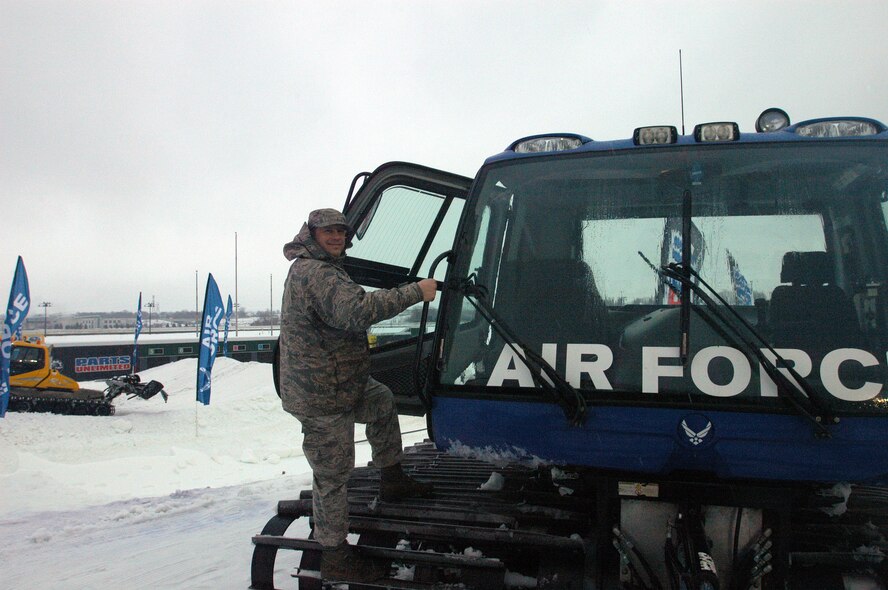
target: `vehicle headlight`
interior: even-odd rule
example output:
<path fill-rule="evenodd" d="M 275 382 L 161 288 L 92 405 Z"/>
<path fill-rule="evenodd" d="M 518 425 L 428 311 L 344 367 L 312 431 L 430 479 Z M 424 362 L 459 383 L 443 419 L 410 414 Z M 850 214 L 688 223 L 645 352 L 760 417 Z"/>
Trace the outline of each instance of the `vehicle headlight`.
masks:
<path fill-rule="evenodd" d="M 801 136 L 808 137 L 842 137 L 865 136 L 878 134 L 880 130 L 876 124 L 870 121 L 863 120 L 843 119 L 844 120 L 833 119 L 829 120 L 800 124 L 796 129 L 796 133 Z"/>
<path fill-rule="evenodd" d="M 714 122 L 697 125 L 694 129 L 694 137 L 697 142 L 720 142 L 735 141 L 739 139 L 740 133 L 738 123 L 730 122 Z"/>
<path fill-rule="evenodd" d="M 650 127 L 643 127 L 635 129 L 633 136 L 634 145 L 654 145 L 675 143 L 677 140 L 677 129 L 673 126 L 652 126 Z"/>
<path fill-rule="evenodd" d="M 583 142 L 580 137 L 574 136 L 561 135 L 559 136 L 538 136 L 520 140 L 512 145 L 512 150 L 517 153 L 540 153 L 571 150 L 581 146 Z"/>

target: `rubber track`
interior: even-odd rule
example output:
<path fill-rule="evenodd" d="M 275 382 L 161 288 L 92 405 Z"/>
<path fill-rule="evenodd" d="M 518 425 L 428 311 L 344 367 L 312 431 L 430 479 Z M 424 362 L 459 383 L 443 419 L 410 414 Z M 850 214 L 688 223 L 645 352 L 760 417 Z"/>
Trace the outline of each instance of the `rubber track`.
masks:
<path fill-rule="evenodd" d="M 13 387 L 10 391 L 8 410 L 18 412 L 38 412 L 68 415 L 87 415 L 110 416 L 115 414 L 115 406 L 104 398 L 103 391 L 88 389 L 81 389 L 75 392 L 60 390 L 39 390 L 27 388 Z"/>
<path fill-rule="evenodd" d="M 502 468 L 474 459 L 456 457 L 437 451 L 431 443 L 422 443 L 406 449 L 402 465 L 413 478 L 434 484 L 434 496 L 391 504 L 378 500 L 379 470 L 371 467 L 355 469 L 349 482 L 350 532 L 359 535 L 359 550 L 376 559 L 413 569 L 412 580 L 386 579 L 373 584 L 351 584 L 359 588 L 392 588 L 422 590 L 459 587 L 464 589 L 493 590 L 504 587 L 506 569 L 541 580 L 539 588 L 556 587 L 568 590 L 582 588 L 585 547 L 579 536 L 589 533 L 589 514 L 582 498 L 572 502 L 555 493 L 538 494 L 549 502 L 529 504 L 528 497 L 534 495 L 536 471 L 513 466 Z M 329 587 L 330 582 L 322 582 L 319 575 L 320 547 L 313 540 L 288 537 L 282 531 L 296 518 L 311 517 L 311 490 L 303 490 L 300 499 L 280 501 L 278 511 L 260 535 L 255 535 L 251 588 L 273 589 L 274 555 L 279 548 L 303 551 L 302 566 L 294 573 L 300 590 L 318 590 Z M 494 491 L 480 490 L 494 472 L 503 474 L 513 489 Z M 557 576 L 557 587 L 545 584 Z M 552 490 L 551 481 L 542 485 Z"/>

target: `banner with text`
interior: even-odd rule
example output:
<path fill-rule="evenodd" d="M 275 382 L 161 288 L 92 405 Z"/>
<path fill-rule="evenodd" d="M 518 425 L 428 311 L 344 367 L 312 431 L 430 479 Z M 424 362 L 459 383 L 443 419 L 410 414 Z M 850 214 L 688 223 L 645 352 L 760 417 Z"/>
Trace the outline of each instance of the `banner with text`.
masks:
<path fill-rule="evenodd" d="M 735 259 L 731 252 L 726 250 L 728 267 L 729 269 L 732 287 L 736 300 L 736 304 L 750 306 L 754 304 L 753 292 L 749 283 L 745 276 L 741 272 Z"/>
<path fill-rule="evenodd" d="M 682 218 L 668 218 L 665 224 L 661 244 L 661 268 L 673 263 L 681 263 L 683 247 L 682 224 Z M 666 279 L 658 285 L 657 302 L 662 305 L 678 305 L 680 301 L 681 285 L 676 279 Z M 702 266 L 705 254 L 705 241 L 704 236 L 692 221 L 691 226 L 691 268 L 698 271 Z"/>
<path fill-rule="evenodd" d="M 217 284 L 210 272 L 207 283 L 202 321 L 197 378 L 197 401 L 206 405 L 210 404 L 211 384 L 211 374 L 217 350 L 219 325 L 224 314 L 224 305 Z"/>
<path fill-rule="evenodd" d="M 9 389 L 10 368 L 12 347 L 11 345 L 12 335 L 19 332 L 30 307 L 30 297 L 28 280 L 22 257 L 19 255 L 14 276 L 2 330 L 2 340 L 0 340 L 0 378 L 0 417 L 4 417 L 8 406 L 10 394 Z"/>

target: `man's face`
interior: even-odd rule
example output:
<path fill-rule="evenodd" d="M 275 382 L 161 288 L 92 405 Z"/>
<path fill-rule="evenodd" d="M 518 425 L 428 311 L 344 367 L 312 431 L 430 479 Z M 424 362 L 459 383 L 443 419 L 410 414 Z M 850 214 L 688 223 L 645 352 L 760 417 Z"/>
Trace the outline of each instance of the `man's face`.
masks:
<path fill-rule="evenodd" d="M 316 228 L 314 232 L 315 241 L 329 254 L 334 257 L 341 256 L 344 252 L 347 236 L 347 230 L 342 226 L 329 226 L 325 227 Z"/>

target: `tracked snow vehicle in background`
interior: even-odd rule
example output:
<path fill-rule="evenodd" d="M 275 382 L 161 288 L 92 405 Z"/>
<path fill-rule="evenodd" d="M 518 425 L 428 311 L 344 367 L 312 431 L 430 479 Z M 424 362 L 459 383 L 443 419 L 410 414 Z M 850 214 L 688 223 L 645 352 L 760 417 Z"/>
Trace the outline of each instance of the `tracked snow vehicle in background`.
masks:
<path fill-rule="evenodd" d="M 443 281 L 435 323 L 422 312 L 418 338 L 373 349 L 374 377 L 424 402 L 432 442 L 410 450 L 406 462 L 416 478 L 436 484 L 434 498 L 389 505 L 378 501 L 376 470 L 359 468 L 349 484 L 351 527 L 365 553 L 393 565 L 393 578 L 362 587 L 405 588 L 466 587 L 739 589 L 888 587 L 884 557 L 888 546 L 888 128 L 876 120 L 853 117 L 817 119 L 791 125 L 785 112 L 771 108 L 758 119 L 755 133 L 742 133 L 735 122 L 702 123 L 686 136 L 670 126 L 636 128 L 631 139 L 603 142 L 570 133 L 521 139 L 487 161 L 473 179 L 397 162 L 379 167 L 346 202 L 346 216 L 357 232 L 345 265 L 353 279 L 368 287 L 391 287 L 424 275 Z M 277 514 L 254 540 L 253 587 L 271 588 L 279 547 L 301 550 L 298 588 L 320 588 L 318 545 L 286 534 L 293 520 L 311 516 L 310 491 L 280 503 Z"/>
<path fill-rule="evenodd" d="M 13 341 L 11 346 L 9 411 L 22 412 L 49 412 L 59 414 L 92 415 L 107 416 L 115 414 L 113 400 L 121 394 L 149 399 L 160 392 L 165 402 L 168 396 L 159 382 L 153 381 L 142 384 L 138 375 L 126 375 L 107 380 L 107 387 L 103 390 L 81 388 L 78 382 L 62 374 L 58 363 L 52 358 L 51 349 L 41 337 L 33 336 L 24 340 Z"/>

